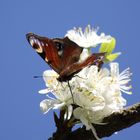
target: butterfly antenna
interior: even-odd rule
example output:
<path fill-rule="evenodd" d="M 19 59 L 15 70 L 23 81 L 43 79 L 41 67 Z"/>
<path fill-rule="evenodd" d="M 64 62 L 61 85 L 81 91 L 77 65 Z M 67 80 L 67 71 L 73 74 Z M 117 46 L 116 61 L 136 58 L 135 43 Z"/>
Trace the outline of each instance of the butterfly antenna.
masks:
<path fill-rule="evenodd" d="M 44 76 L 33 76 L 33 78 L 42 78 Z"/>
<path fill-rule="evenodd" d="M 74 104 L 74 98 L 71 87 L 69 81 L 70 80 L 67 81 L 70 92 L 72 97 L 73 102 Z"/>

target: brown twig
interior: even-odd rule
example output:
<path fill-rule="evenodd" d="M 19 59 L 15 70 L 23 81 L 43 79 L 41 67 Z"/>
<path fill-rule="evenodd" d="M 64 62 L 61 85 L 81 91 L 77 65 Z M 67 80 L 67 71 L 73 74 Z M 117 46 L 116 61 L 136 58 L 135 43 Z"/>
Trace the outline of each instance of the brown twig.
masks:
<path fill-rule="evenodd" d="M 129 127 L 139 122 L 140 122 L 140 103 L 139 103 L 132 106 L 122 110 L 121 112 L 114 113 L 109 116 L 105 118 L 104 118 L 103 122 L 107 123 L 103 125 L 94 125 L 95 128 L 97 133 L 98 137 L 102 138 L 104 137 L 108 137 L 115 133 L 116 132 Z M 64 129 L 70 131 L 65 131 L 62 133 L 61 134 L 61 139 L 59 139 L 59 137 L 56 138 L 58 139 L 55 139 L 55 135 L 59 136 L 60 134 L 56 131 L 53 136 L 53 137 L 48 140 L 95 140 L 96 140 L 91 131 L 87 131 L 86 132 L 85 127 L 81 128 L 80 128 L 74 131 L 71 131 L 71 128 Z M 67 126 L 65 123 L 65 128 Z M 60 130 L 60 125 L 59 128 Z M 68 122 L 64 122 L 66 123 Z"/>

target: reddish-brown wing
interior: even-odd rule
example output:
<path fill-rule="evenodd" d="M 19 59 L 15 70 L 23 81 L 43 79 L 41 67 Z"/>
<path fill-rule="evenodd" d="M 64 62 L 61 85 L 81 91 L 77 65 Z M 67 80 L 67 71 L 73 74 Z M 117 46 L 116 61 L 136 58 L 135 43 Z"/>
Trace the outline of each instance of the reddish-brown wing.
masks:
<path fill-rule="evenodd" d="M 53 41 L 48 38 L 39 36 L 32 33 L 28 33 L 26 36 L 27 39 L 30 44 L 43 59 L 57 72 L 59 73 L 61 65 L 61 62 L 57 52 L 57 50 L 54 46 L 54 45 Z"/>
<path fill-rule="evenodd" d="M 50 39 L 46 37 L 42 37 L 34 34 L 33 33 L 29 33 L 26 35 L 27 39 L 31 45 L 42 58 L 59 74 L 67 67 L 73 64 L 74 63 L 78 62 L 80 55 L 82 51 L 82 48 L 80 47 L 75 43 L 71 41 L 67 38 L 61 39 L 58 38 L 54 39 Z"/>
<path fill-rule="evenodd" d="M 62 67 L 61 71 L 62 71 L 69 66 L 79 61 L 80 55 L 83 49 L 84 48 L 82 48 L 72 41 L 66 37 L 66 38 L 61 39 L 57 38 L 52 40 L 55 42 L 59 57 L 60 57 L 61 61 L 61 67 Z"/>
<path fill-rule="evenodd" d="M 78 73 L 80 71 L 84 68 L 88 66 L 95 65 L 100 69 L 101 65 L 102 66 L 105 54 L 106 53 L 95 53 L 91 55 L 87 58 L 87 59 L 82 62 L 78 62 L 74 63 L 71 65 L 67 67 L 61 72 L 58 80 L 61 81 L 66 81 L 72 78 L 74 74 Z"/>

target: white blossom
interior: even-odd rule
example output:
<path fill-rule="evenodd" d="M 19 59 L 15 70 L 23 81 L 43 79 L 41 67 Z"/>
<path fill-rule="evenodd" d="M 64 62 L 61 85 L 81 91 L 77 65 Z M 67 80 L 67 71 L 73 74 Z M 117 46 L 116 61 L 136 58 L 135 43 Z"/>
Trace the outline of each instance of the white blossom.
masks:
<path fill-rule="evenodd" d="M 114 90 L 119 90 L 123 92 L 128 94 L 132 94 L 133 93 L 129 91 L 132 87 L 129 85 L 128 87 L 128 83 L 132 80 L 129 78 L 132 74 L 131 72 L 130 74 L 130 69 L 128 68 L 124 70 L 124 71 L 119 74 L 119 64 L 117 63 L 112 63 L 110 64 L 111 70 L 111 79 L 112 77 L 111 82 L 112 82 L 111 86 L 113 87 L 110 87 Z"/>
<path fill-rule="evenodd" d="M 118 111 L 123 108 L 126 104 L 126 100 L 122 97 L 122 92 L 123 90 L 123 93 L 125 88 L 125 93 L 129 93 L 130 88 L 131 87 L 127 85 L 130 80 L 131 75 L 128 69 L 119 74 L 118 69 L 119 71 L 119 67 L 118 63 L 111 63 L 110 65 L 111 69 L 103 68 L 99 71 L 98 70 L 97 66 L 92 65 L 94 66 L 87 67 L 82 70 L 70 81 L 70 85 L 72 90 L 73 97 L 70 92 L 68 85 L 66 82 L 61 83 L 57 81 L 57 74 L 53 71 L 45 71 L 43 75 L 47 88 L 48 89 L 42 90 L 39 92 L 47 95 L 47 99 L 42 101 L 40 105 L 41 106 L 41 110 L 45 113 L 52 108 L 53 109 L 60 108 L 63 106 L 68 106 L 73 103 L 72 98 L 73 98 L 74 102 L 74 103 L 87 112 L 90 119 L 91 123 L 100 123 L 104 117 L 116 111 Z M 47 92 L 51 92 L 51 93 L 54 97 L 49 96 Z"/>
<path fill-rule="evenodd" d="M 98 34 L 97 36 L 98 28 L 91 28 L 89 24 L 85 29 L 84 33 L 82 30 L 82 28 L 78 27 L 80 28 L 75 28 L 71 30 L 69 30 L 65 36 L 66 36 L 71 40 L 76 43 L 80 46 L 86 48 L 92 47 L 96 47 L 98 45 L 102 43 L 109 43 L 111 41 L 111 37 L 110 35 L 106 35 L 103 33 L 102 32 L 99 36 Z"/>
<path fill-rule="evenodd" d="M 46 85 L 45 89 L 39 91 L 40 94 L 45 94 L 46 98 L 40 104 L 41 112 L 46 113 L 51 109 L 61 109 L 65 107 L 67 111 L 64 116 L 64 119 L 71 119 L 71 115 L 76 119 L 80 120 L 81 124 L 86 126 L 87 130 L 91 129 L 95 137 L 99 140 L 95 130 L 92 124 L 100 124 L 104 125 L 102 122 L 103 119 L 114 112 L 120 111 L 127 104 L 127 100 L 123 97 L 123 93 L 131 94 L 129 82 L 131 81 L 130 77 L 131 75 L 129 67 L 120 73 L 119 72 L 119 63 L 110 63 L 110 68 L 106 68 L 104 67 L 99 70 L 98 66 L 92 65 L 93 66 L 88 66 L 83 69 L 78 73 L 69 81 L 70 87 L 69 87 L 67 82 L 60 82 L 56 79 L 60 76 L 53 70 L 47 70 L 43 73 L 43 77 Z M 71 40 L 78 44 L 80 46 L 84 48 L 80 58 L 79 62 L 85 60 L 90 54 L 90 47 L 95 47 L 102 43 L 107 43 L 111 41 L 111 36 L 107 35 L 106 37 L 104 33 L 97 35 L 97 30 L 99 29 L 94 29 L 89 26 L 88 25 L 83 33 L 82 28 L 75 28 L 67 32 L 66 36 Z M 74 105 L 77 107 L 73 108 L 73 106 Z"/>
<path fill-rule="evenodd" d="M 71 94 L 68 87 L 67 83 L 63 83 L 63 84 L 57 81 L 58 75 L 55 71 L 51 70 L 46 70 L 43 74 L 44 80 L 47 87 L 48 88 L 39 91 L 40 94 L 46 94 L 47 98 L 48 99 L 43 100 L 40 104 L 41 111 L 44 113 L 46 113 L 51 109 L 60 109 L 64 106 L 68 106 L 72 103 L 72 99 Z M 50 91 L 53 96 L 53 97 L 49 95 Z"/>

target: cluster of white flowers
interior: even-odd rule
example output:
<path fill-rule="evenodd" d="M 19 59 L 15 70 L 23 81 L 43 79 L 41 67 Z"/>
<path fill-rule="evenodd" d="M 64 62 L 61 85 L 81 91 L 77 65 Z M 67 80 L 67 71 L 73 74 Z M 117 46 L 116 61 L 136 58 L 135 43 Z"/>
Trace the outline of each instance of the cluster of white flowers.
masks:
<path fill-rule="evenodd" d="M 68 108 L 68 114 L 67 118 L 70 118 L 72 113 L 75 118 L 80 120 L 83 125 L 85 125 L 87 130 L 91 129 L 98 140 L 97 136 L 94 128 L 91 123 L 97 124 L 101 124 L 103 118 L 109 115 L 114 112 L 119 111 L 126 105 L 126 99 L 123 98 L 122 95 L 123 92 L 128 94 L 132 94 L 129 90 L 132 88 L 128 84 L 130 80 L 131 72 L 130 74 L 129 68 L 125 69 L 123 72 L 119 73 L 119 64 L 114 62 L 110 63 L 110 68 L 102 68 L 98 72 L 98 67 L 94 65 L 90 66 L 91 67 L 86 67 L 82 70 L 74 77 L 69 81 L 71 90 L 72 90 L 72 95 L 67 82 L 59 82 L 57 79 L 59 75 L 55 71 L 51 70 L 47 70 L 43 73 L 43 77 L 45 81 L 47 88 L 39 91 L 42 94 L 46 94 L 47 98 L 40 103 L 40 107 L 43 113 L 47 113 L 51 109 L 60 109 L 64 106 Z M 89 25 L 83 34 L 81 28 L 68 31 L 66 35 L 73 41 L 79 45 L 86 48 L 91 46 L 95 47 L 99 44 L 109 42 L 111 36 L 105 36 L 103 32 L 99 37 L 97 34 L 97 29 L 91 29 Z M 72 104 L 76 104 L 78 108 L 72 109 Z M 81 55 L 90 55 L 85 51 L 85 53 Z M 53 96 L 49 95 L 52 94 Z"/>
<path fill-rule="evenodd" d="M 97 32 L 99 28 L 91 28 L 89 24 L 85 29 L 84 33 L 82 30 L 82 28 L 75 28 L 71 30 L 69 30 L 65 36 L 69 37 L 68 38 L 76 43 L 80 46 L 84 48 L 95 47 L 100 44 L 102 43 L 106 43 L 110 42 L 111 37 L 112 36 L 108 35 L 106 37 L 104 33 L 101 33 L 99 37 L 97 34 Z"/>

